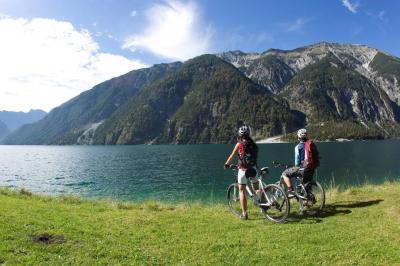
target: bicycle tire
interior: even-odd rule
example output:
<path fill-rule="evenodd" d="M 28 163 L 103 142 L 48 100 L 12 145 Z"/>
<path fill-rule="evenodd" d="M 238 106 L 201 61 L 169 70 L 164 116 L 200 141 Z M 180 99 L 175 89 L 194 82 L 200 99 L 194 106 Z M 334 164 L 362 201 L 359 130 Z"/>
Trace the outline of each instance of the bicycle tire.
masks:
<path fill-rule="evenodd" d="M 315 215 L 317 214 L 324 208 L 325 204 L 325 192 L 321 184 L 317 181 L 313 180 L 305 184 L 300 193 L 306 198 L 308 198 L 306 200 L 301 198 L 299 198 L 299 202 L 300 210 L 304 213 L 308 215 Z"/>
<path fill-rule="evenodd" d="M 261 209 L 266 218 L 277 223 L 283 223 L 286 219 L 290 211 L 290 203 L 288 198 L 286 194 L 283 189 L 279 186 L 275 184 L 271 184 L 264 186 L 264 189 L 260 190 L 261 198 L 261 203 L 269 202 L 273 204 L 270 206 L 260 206 Z"/>
<path fill-rule="evenodd" d="M 240 203 L 240 200 L 239 187 L 237 183 L 232 183 L 228 188 L 227 193 L 227 197 L 229 209 L 234 215 L 239 216 L 241 215 L 242 211 Z"/>

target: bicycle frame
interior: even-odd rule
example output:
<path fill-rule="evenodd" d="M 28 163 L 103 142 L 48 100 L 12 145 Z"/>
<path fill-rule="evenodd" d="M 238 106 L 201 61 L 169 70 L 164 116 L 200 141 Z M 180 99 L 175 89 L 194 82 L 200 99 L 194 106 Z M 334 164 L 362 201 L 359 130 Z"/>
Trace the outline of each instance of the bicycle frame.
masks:
<path fill-rule="evenodd" d="M 248 178 L 246 186 L 246 190 L 249 195 L 253 200 L 255 204 L 259 206 L 263 206 L 267 207 L 271 206 L 273 201 L 266 195 L 266 203 L 260 203 L 259 200 L 260 200 L 259 197 L 252 187 L 252 184 Z M 257 173 L 255 179 L 257 179 L 257 182 L 254 182 L 258 184 L 258 190 L 264 190 L 265 188 L 265 186 L 263 182 L 262 181 L 262 177 L 259 173 L 259 171 L 257 168 L 256 171 Z"/>

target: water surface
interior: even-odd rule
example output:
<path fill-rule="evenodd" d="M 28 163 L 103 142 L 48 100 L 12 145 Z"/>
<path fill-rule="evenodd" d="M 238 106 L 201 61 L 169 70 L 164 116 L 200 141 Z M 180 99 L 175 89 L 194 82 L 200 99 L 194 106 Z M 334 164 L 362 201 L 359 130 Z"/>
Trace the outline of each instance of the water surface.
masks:
<path fill-rule="evenodd" d="M 136 146 L 0 146 L 0 186 L 14 188 L 24 188 L 36 192 L 50 194 L 75 194 L 92 197 L 102 197 L 126 200 L 158 199 L 172 201 L 198 201 L 221 200 L 225 197 L 226 187 L 236 179 L 230 170 L 223 170 L 223 165 L 234 145 L 138 145 Z M 327 186 L 334 182 L 343 186 L 363 184 L 367 181 L 371 183 L 380 183 L 387 179 L 392 180 L 400 178 L 399 158 L 400 140 L 387 140 L 383 141 L 361 141 L 338 143 L 317 143 L 322 157 L 321 165 L 317 173 L 317 179 Z M 259 165 L 270 165 L 272 161 L 293 162 L 295 143 L 285 144 L 259 144 L 260 150 Z M 272 169 L 267 182 L 273 182 L 277 180 L 282 169 Z"/>

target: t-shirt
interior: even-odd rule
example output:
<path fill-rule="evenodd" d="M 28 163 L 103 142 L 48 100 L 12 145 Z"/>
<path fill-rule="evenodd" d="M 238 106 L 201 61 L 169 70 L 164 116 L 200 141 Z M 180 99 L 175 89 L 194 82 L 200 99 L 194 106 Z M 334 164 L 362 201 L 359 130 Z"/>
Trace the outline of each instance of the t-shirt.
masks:
<path fill-rule="evenodd" d="M 295 166 L 298 166 L 302 167 L 305 160 L 305 143 L 301 142 L 295 147 Z"/>

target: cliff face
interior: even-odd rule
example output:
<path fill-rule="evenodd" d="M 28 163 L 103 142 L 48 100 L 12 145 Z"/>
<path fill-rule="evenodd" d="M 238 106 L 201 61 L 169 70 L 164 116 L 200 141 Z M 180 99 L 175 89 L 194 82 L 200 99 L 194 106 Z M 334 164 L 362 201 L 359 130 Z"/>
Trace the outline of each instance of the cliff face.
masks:
<path fill-rule="evenodd" d="M 241 70 L 250 78 L 269 88 L 272 92 L 277 92 L 274 82 L 281 82 L 280 88 L 284 87 L 296 73 L 308 66 L 314 64 L 329 55 L 335 56 L 342 64 L 355 71 L 369 80 L 377 87 L 386 92 L 390 99 L 398 104 L 400 103 L 400 59 L 386 54 L 376 49 L 361 45 L 326 43 L 320 43 L 313 45 L 287 51 L 272 49 L 262 53 L 254 53 L 248 54 L 238 51 L 222 53 L 218 55 L 225 60 L 231 63 Z M 270 70 L 271 63 L 262 65 L 260 62 L 270 61 L 273 57 L 275 64 L 273 68 L 277 74 L 274 79 L 270 79 Z"/>

